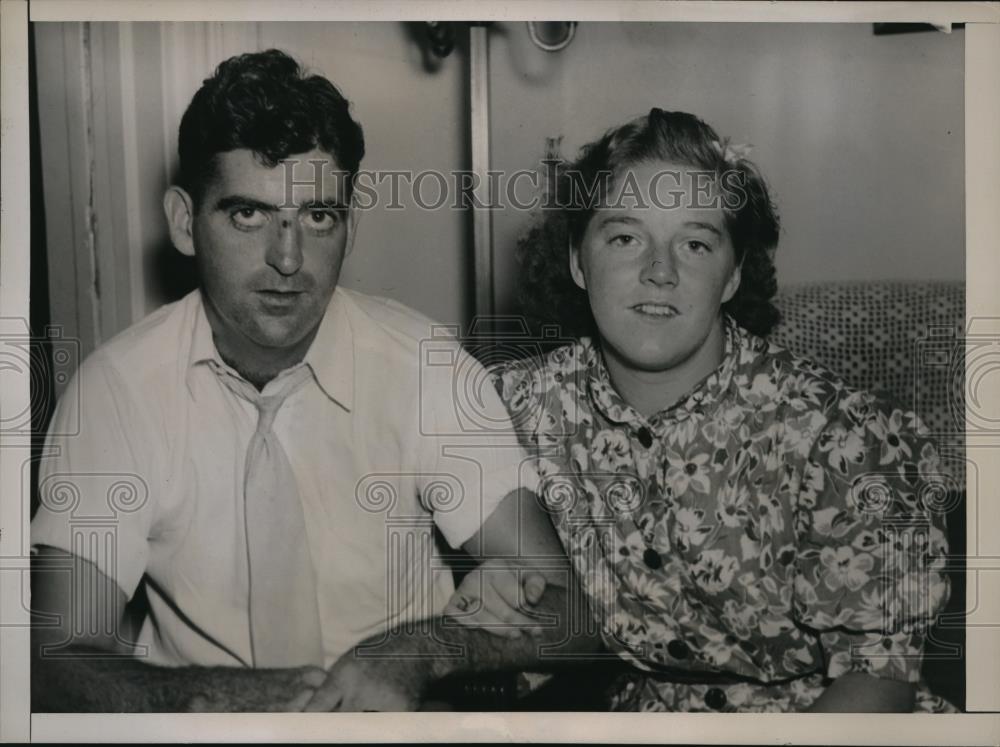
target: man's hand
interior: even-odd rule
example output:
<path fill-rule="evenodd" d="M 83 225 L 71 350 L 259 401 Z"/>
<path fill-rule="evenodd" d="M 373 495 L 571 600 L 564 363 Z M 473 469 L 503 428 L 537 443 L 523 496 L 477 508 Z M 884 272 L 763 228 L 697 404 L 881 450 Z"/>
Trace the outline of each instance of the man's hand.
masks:
<path fill-rule="evenodd" d="M 316 667 L 303 668 L 223 671 L 216 669 L 204 669 L 202 682 L 192 676 L 187 686 L 194 693 L 183 708 L 187 712 L 283 712 L 303 710 L 315 691 L 326 681 L 326 671 Z M 193 676 L 196 670 L 190 670 Z"/>
<path fill-rule="evenodd" d="M 601 651 L 601 637 L 590 630 L 593 617 L 582 595 L 569 593 L 576 583 L 559 539 L 536 497 L 524 489 L 510 493 L 474 536 L 462 545 L 471 557 L 485 559 L 476 570 L 468 575 L 448 604 L 444 616 L 428 618 L 426 629 L 395 628 L 366 640 L 364 648 L 376 648 L 381 656 L 358 656 L 355 649 L 347 652 L 336 662 L 304 708 L 308 711 L 408 711 L 428 706 L 422 702 L 433 683 L 446 677 L 551 665 L 571 654 L 587 655 Z M 538 636 L 523 636 L 525 630 L 537 632 Z"/>
<path fill-rule="evenodd" d="M 444 615 L 463 625 L 481 628 L 501 637 L 518 638 L 525 632 L 537 636 L 542 632 L 539 615 L 533 610 L 543 596 L 547 585 L 546 577 L 541 571 L 520 567 L 515 563 L 500 559 L 492 559 L 485 562 L 466 576 L 447 604 Z"/>
<path fill-rule="evenodd" d="M 561 665 L 577 656 L 588 657 L 603 650 L 599 633 L 591 630 L 592 615 L 582 596 L 573 594 L 550 575 L 532 624 L 545 620 L 538 637 L 520 635 L 520 641 L 495 635 L 473 626 L 457 625 L 453 619 L 442 617 L 428 618 L 423 625 L 398 627 L 371 637 L 343 655 L 334 665 L 305 707 L 305 711 L 407 711 L 430 707 L 424 701 L 434 683 L 446 677 L 505 671 Z M 540 578 L 530 585 L 537 590 Z"/>
<path fill-rule="evenodd" d="M 339 660 L 331 667 L 325 678 L 305 704 L 304 710 L 310 712 L 347 711 L 382 711 L 393 712 L 418 710 L 432 678 L 427 663 L 419 658 L 360 658 L 352 648 L 343 654 Z"/>

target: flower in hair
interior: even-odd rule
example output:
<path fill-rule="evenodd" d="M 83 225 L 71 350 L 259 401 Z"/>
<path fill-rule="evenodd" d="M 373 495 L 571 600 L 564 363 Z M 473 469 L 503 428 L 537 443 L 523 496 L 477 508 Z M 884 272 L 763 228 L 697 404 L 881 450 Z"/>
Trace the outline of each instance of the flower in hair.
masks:
<path fill-rule="evenodd" d="M 731 143 L 727 140 L 721 143 L 718 141 L 712 141 L 712 145 L 727 163 L 734 164 L 738 161 L 749 157 L 753 146 L 749 144 L 739 144 Z"/>

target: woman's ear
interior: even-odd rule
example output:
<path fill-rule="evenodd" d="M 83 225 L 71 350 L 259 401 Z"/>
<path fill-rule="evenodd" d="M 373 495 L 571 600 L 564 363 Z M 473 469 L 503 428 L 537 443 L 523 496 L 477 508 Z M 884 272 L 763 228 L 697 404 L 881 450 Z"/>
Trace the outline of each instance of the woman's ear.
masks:
<path fill-rule="evenodd" d="M 570 242 L 569 247 L 569 262 L 571 275 L 576 285 L 583 290 L 586 290 L 586 278 L 582 268 L 580 252 L 579 248 L 573 246 Z"/>
<path fill-rule="evenodd" d="M 730 276 L 723 290 L 721 303 L 725 303 L 732 299 L 739 287 L 741 279 L 742 262 L 735 265 Z"/>
<path fill-rule="evenodd" d="M 195 252 L 192 229 L 194 210 L 193 202 L 189 194 L 181 187 L 174 185 L 168 188 L 164 194 L 163 203 L 172 243 L 178 251 L 187 256 L 194 256 Z"/>

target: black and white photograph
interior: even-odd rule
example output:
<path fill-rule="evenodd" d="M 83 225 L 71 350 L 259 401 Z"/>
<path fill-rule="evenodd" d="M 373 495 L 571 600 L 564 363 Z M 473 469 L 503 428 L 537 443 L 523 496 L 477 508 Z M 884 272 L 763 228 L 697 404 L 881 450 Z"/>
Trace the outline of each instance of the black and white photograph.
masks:
<path fill-rule="evenodd" d="M 996 69 L 1000 4 L 882 3 L 882 14 L 806 3 L 687 4 L 513 3 L 502 12 L 472 5 L 374 3 L 364 13 L 231 3 L 184 19 L 168 6 L 121 3 L 90 14 L 65 3 L 32 2 L 18 34 L 5 29 L 4 149 L 3 456 L 3 711 L 15 738 L 93 739 L 107 718 L 108 740 L 154 738 L 143 720 L 117 721 L 107 713 L 188 725 L 183 738 L 440 739 L 787 742 L 990 743 L 997 731 L 999 635 L 995 448 L 1000 446 L 1000 309 L 996 306 L 1000 95 Z M 750 728 L 728 714 L 840 713 L 790 736 L 777 721 Z"/>

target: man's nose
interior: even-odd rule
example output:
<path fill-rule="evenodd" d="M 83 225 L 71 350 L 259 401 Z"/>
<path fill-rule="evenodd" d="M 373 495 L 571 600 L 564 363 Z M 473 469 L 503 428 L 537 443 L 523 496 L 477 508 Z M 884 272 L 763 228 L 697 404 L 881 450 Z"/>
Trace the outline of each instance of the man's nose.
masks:
<path fill-rule="evenodd" d="M 288 276 L 292 275 L 299 271 L 303 262 L 303 256 L 301 246 L 301 228 L 297 219 L 280 216 L 278 223 L 278 233 L 277 240 L 271 243 L 268 249 L 267 263 L 283 275 Z"/>
<path fill-rule="evenodd" d="M 647 282 L 657 285 L 666 285 L 675 286 L 678 280 L 676 270 L 676 260 L 669 245 L 654 245 L 649 251 L 642 269 L 640 278 L 642 282 Z"/>

